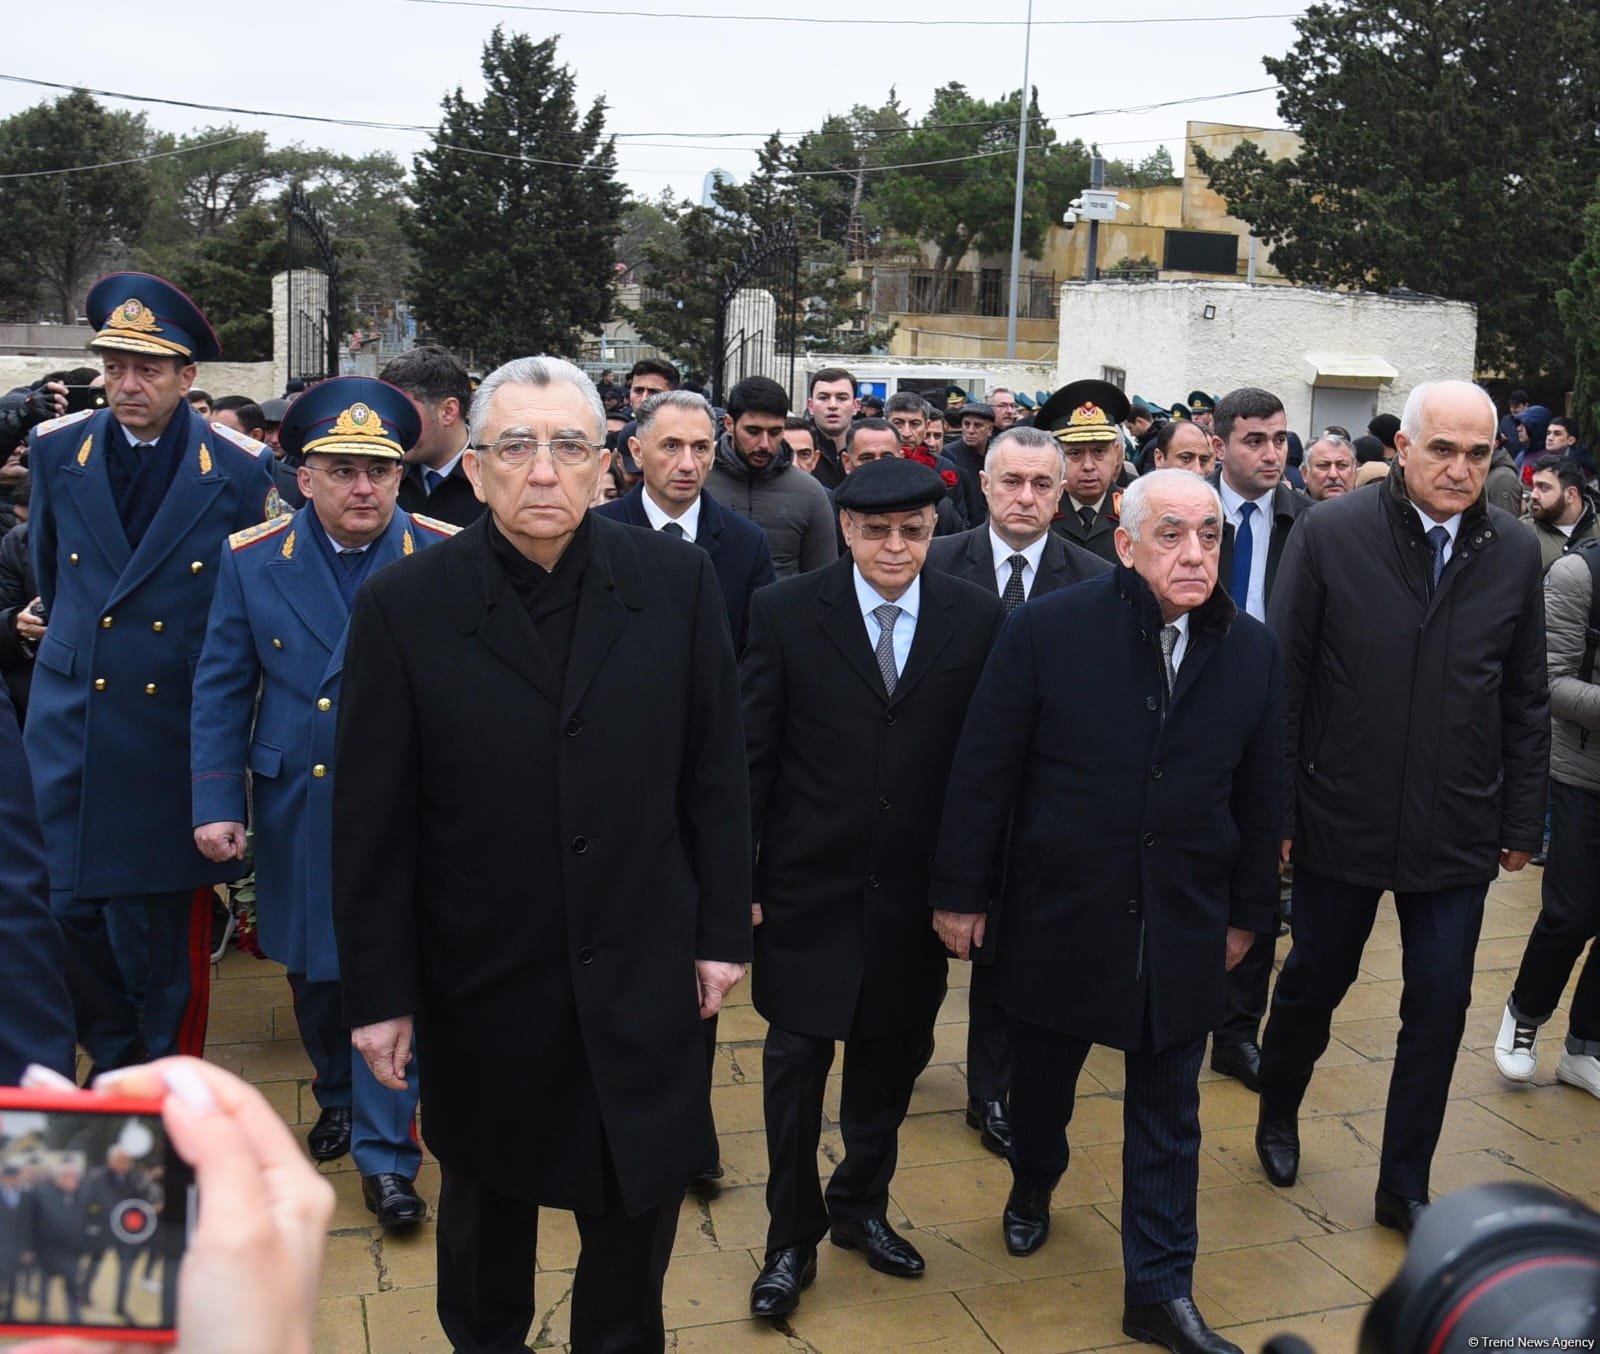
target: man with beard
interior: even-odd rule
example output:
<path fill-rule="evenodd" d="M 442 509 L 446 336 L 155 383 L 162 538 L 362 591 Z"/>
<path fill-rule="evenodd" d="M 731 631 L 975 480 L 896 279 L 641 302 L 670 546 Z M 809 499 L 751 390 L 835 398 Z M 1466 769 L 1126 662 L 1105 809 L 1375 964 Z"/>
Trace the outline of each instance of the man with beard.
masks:
<path fill-rule="evenodd" d="M 718 444 L 715 462 L 707 475 L 706 489 L 725 507 L 758 523 L 766 532 L 776 575 L 779 579 L 826 566 L 838 557 L 832 502 L 820 479 L 796 468 L 784 440 L 790 399 L 782 386 L 767 377 L 753 376 L 736 383 L 729 391 L 725 418 L 726 430 Z"/>
<path fill-rule="evenodd" d="M 1584 540 L 1596 535 L 1596 514 L 1587 493 L 1582 470 L 1576 461 L 1563 456 L 1549 455 L 1535 465 L 1529 513 L 1521 521 L 1533 533 L 1539 544 L 1543 569 L 1547 573 L 1554 562 Z"/>

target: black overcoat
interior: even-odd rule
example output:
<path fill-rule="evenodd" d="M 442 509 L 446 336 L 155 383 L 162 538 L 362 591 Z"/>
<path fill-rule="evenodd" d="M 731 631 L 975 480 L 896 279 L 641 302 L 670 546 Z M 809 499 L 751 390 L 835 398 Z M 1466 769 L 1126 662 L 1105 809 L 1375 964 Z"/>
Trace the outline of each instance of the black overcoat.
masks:
<path fill-rule="evenodd" d="M 720 589 L 708 555 L 681 542 L 594 517 L 564 684 L 489 546 L 486 519 L 372 577 L 351 616 L 340 708 L 334 814 L 334 910 L 348 1021 L 354 1026 L 415 1014 L 427 1146 L 452 1169 L 490 1181 L 497 1191 L 549 1206 L 602 1211 L 601 1131 L 630 1213 L 656 1205 L 716 1160 L 693 961 L 750 957 L 749 809 L 736 671 Z"/>
<path fill-rule="evenodd" d="M 854 587 L 853 562 L 848 556 L 828 568 L 779 582 L 755 594 L 742 672 L 755 841 L 759 852 L 756 895 L 765 916 L 755 935 L 754 1003 L 766 1020 L 787 1030 L 824 1038 L 871 1037 L 910 1031 L 929 1020 L 943 993 L 947 955 L 931 928 L 928 867 L 961 720 L 1003 616 L 997 597 L 949 576 L 924 570 L 914 639 L 892 698 L 886 694 Z"/>
<path fill-rule="evenodd" d="M 999 854 L 1005 863 L 997 942 L 997 996 L 1004 1008 L 1021 1019 L 1116 1048 L 1155 1051 L 1204 1036 L 1224 1014 L 1226 928 L 1274 933 L 1281 804 L 1282 676 L 1276 641 L 1266 627 L 1237 611 L 1220 586 L 1190 617 L 1189 641 L 1170 701 L 1166 700 L 1156 599 L 1136 573 L 1122 568 L 1024 604 L 1004 629 L 970 706 L 950 782 L 934 866 L 933 906 L 965 913 L 989 911 Z"/>
<path fill-rule="evenodd" d="M 1483 884 L 1496 878 L 1501 848 L 1536 851 L 1543 837 L 1549 728 L 1541 557 L 1536 540 L 1511 515 L 1479 498 L 1465 513 L 1437 589 L 1430 589 L 1432 552 L 1398 466 L 1380 483 L 1316 505 L 1289 536 L 1268 616 L 1283 645 L 1286 676 L 1286 836 L 1292 837 L 1295 863 L 1344 882 L 1397 891 L 1427 891 Z"/>

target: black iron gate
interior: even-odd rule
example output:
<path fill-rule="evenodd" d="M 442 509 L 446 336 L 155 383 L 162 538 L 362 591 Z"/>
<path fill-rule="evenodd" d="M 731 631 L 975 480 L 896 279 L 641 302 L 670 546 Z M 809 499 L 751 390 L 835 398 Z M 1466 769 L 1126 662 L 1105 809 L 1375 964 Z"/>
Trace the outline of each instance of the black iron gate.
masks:
<path fill-rule="evenodd" d="M 800 243 L 792 222 L 785 222 L 752 239 L 735 268 L 725 277 L 719 297 L 713 338 L 711 384 L 714 403 L 722 405 L 728 388 L 746 376 L 767 375 L 788 390 L 792 389 L 797 350 L 801 346 L 803 315 L 800 287 Z"/>
<path fill-rule="evenodd" d="M 291 383 L 297 380 L 307 385 L 339 374 L 341 337 L 338 261 L 323 219 L 298 185 L 291 188 L 288 211 L 287 288 L 287 376 Z"/>

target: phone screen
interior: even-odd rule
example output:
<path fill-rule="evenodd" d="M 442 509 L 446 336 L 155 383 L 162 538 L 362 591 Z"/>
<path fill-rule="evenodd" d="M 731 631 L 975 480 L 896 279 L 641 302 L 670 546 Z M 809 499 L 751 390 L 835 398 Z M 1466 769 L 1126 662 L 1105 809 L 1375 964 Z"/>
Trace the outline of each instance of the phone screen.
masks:
<path fill-rule="evenodd" d="M 178 1273 L 195 1206 L 192 1170 L 171 1150 L 155 1103 L 101 1096 L 0 1091 L 0 1334 L 93 1332 L 123 1341 L 170 1341 L 175 1323 Z"/>

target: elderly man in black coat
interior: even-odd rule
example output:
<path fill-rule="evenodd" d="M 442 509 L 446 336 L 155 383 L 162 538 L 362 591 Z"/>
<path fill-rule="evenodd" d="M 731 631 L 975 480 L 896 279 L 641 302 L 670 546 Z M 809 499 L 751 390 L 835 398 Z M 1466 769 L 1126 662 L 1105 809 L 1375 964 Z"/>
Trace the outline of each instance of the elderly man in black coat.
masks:
<path fill-rule="evenodd" d="M 1283 853 L 1294 860 L 1294 940 L 1276 987 L 1262 1047 L 1257 1152 L 1273 1184 L 1292 1185 L 1299 1167 L 1298 1107 L 1329 1039 L 1332 1014 L 1355 978 L 1382 893 L 1393 891 L 1402 944 L 1401 1022 L 1385 1117 L 1374 1213 L 1377 1223 L 1408 1233 L 1428 1197 L 1429 1177 L 1470 998 L 1475 953 L 1487 890 L 1500 869 L 1521 870 L 1542 841 L 1549 731 L 1541 560 L 1536 540 L 1484 495 L 1495 439 L 1495 408 L 1484 390 L 1448 380 L 1413 389 L 1396 436 L 1397 460 L 1384 482 L 1320 505 L 1300 520 L 1284 551 L 1268 616 L 1285 649 L 1287 793 Z"/>
<path fill-rule="evenodd" d="M 359 594 L 351 617 L 339 715 L 333 866 L 336 928 L 351 1036 L 382 1083 L 403 1086 L 413 1031 L 428 1081 L 423 1134 L 442 1165 L 437 1244 L 440 1321 L 457 1351 L 520 1349 L 531 1325 L 538 1206 L 574 1210 L 582 1242 L 571 1308 L 575 1349 L 662 1349 L 661 1290 L 685 1183 L 716 1161 L 701 1023 L 742 976 L 750 945 L 749 804 L 736 670 L 721 591 L 706 552 L 586 513 L 606 461 L 603 405 L 585 374 L 557 358 L 522 358 L 490 374 L 474 399 L 467 470 L 489 511 L 455 537 L 376 574 Z"/>
<path fill-rule="evenodd" d="M 985 670 L 963 727 L 933 866 L 934 929 L 964 959 L 974 943 L 996 943 L 1000 1002 L 1013 1018 L 1013 1187 L 1002 1222 L 1008 1250 L 1028 1255 L 1046 1240 L 1051 1191 L 1069 1162 L 1065 1132 L 1082 1063 L 1096 1042 L 1126 1051 L 1122 1229 L 1126 1334 L 1186 1353 L 1237 1354 L 1236 1347 L 1209 1329 L 1192 1301 L 1200 1133 L 1198 1076 L 1207 1036 L 1225 1006 L 1225 974 L 1274 923 L 1281 764 L 1281 667 L 1271 631 L 1238 610 L 1216 582 L 1223 512 L 1214 489 L 1186 470 L 1156 470 L 1125 492 L 1115 541 L 1122 568 L 1025 604 L 1008 623 Z M 1086 729 L 1083 708 L 1101 716 Z"/>
<path fill-rule="evenodd" d="M 932 1055 L 934 1022 L 946 986 L 946 952 L 927 928 L 928 865 L 962 716 L 1003 615 L 998 599 L 967 583 L 922 569 L 945 484 L 937 472 L 915 461 L 892 457 L 869 462 L 849 475 L 835 492 L 849 553 L 831 567 L 777 583 L 755 594 L 742 677 L 757 868 L 754 1003 L 770 1024 L 763 1053 L 769 1223 L 765 1264 L 751 1291 L 751 1310 L 758 1317 L 790 1313 L 816 1272 L 816 1245 L 827 1234 L 840 1247 L 862 1250 L 874 1270 L 905 1278 L 922 1273 L 924 1260 L 885 1220 L 899 1132 L 916 1079 Z M 840 1117 L 846 1153 L 823 1196 L 816 1167 L 820 1117 L 836 1040 L 846 1043 Z"/>

